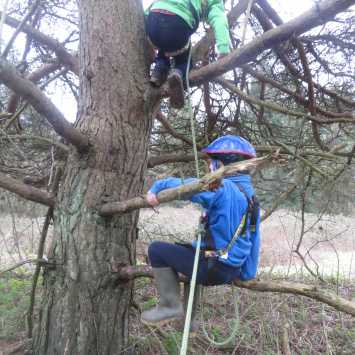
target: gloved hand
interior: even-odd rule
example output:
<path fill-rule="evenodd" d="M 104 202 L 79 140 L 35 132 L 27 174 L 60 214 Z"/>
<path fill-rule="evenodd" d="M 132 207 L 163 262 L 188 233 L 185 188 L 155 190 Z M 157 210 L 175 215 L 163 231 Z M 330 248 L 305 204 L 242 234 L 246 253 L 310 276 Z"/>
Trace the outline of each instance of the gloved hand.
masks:
<path fill-rule="evenodd" d="M 151 205 L 153 207 L 159 205 L 159 202 L 157 198 L 156 194 L 153 193 L 149 191 L 148 192 L 146 196 L 146 199 L 149 205 Z"/>

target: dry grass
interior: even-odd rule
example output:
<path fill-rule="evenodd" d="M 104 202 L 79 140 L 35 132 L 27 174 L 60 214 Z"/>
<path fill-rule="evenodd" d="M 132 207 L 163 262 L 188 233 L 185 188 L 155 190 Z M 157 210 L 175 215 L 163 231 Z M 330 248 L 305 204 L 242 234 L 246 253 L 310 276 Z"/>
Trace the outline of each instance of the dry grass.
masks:
<path fill-rule="evenodd" d="M 292 354 L 355 354 L 355 322 L 351 317 L 335 311 L 328 307 L 309 299 L 290 295 L 264 294 L 246 290 L 237 290 L 237 300 L 239 315 L 239 324 L 238 333 L 233 343 L 221 349 L 212 345 L 204 338 L 200 327 L 196 337 L 190 341 L 190 353 L 197 354 L 282 354 L 283 344 L 286 335 Z M 341 217 L 306 215 L 306 233 L 303 237 L 301 251 L 312 270 L 318 270 L 326 279 L 326 285 L 349 299 L 355 299 L 355 292 L 353 281 L 355 274 L 355 240 L 354 236 L 355 222 L 352 218 Z M 280 210 L 262 224 L 261 272 L 264 277 L 294 278 L 299 281 L 312 283 L 320 281 L 308 275 L 301 261 L 292 251 L 299 240 L 301 228 L 300 221 L 296 213 Z M 140 236 L 137 248 L 138 261 L 145 263 L 147 246 L 151 240 L 192 240 L 200 212 L 190 205 L 182 203 L 174 206 L 161 206 L 157 213 L 152 210 L 142 210 L 139 226 Z M 38 237 L 43 218 L 32 219 L 8 215 L 0 218 L 0 270 L 32 256 L 36 253 Z M 174 324 L 160 329 L 147 328 L 139 322 L 139 309 L 132 307 L 131 311 L 130 332 L 131 336 L 125 354 L 177 354 L 180 346 L 181 338 L 181 325 Z M 206 288 L 205 317 L 209 334 L 219 340 L 228 335 L 233 321 L 234 303 L 229 286 Z M 150 280 L 140 279 L 136 281 L 135 303 L 141 309 L 149 308 L 157 301 L 154 286 Z M 7 354 L 13 344 L 2 341 L 0 345 L 0 354 Z M 27 266 L 31 272 L 31 264 Z"/>

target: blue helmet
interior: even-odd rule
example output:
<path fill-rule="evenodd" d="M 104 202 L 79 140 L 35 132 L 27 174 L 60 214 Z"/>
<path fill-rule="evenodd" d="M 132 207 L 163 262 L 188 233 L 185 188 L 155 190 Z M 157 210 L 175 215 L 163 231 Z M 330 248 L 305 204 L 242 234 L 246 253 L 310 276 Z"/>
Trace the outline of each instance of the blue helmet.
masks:
<path fill-rule="evenodd" d="M 207 154 L 213 159 L 221 160 L 224 164 L 228 164 L 237 161 L 246 159 L 255 158 L 256 154 L 255 148 L 245 139 L 239 136 L 230 135 L 226 135 L 218 138 L 211 143 L 205 148 L 201 151 Z"/>

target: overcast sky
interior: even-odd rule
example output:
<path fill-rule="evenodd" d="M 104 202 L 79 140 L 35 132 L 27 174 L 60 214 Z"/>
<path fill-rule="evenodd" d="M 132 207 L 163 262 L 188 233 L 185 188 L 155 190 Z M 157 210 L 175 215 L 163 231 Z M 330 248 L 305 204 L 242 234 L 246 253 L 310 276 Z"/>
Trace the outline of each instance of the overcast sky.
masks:
<path fill-rule="evenodd" d="M 274 8 L 278 12 L 282 19 L 286 21 L 297 16 L 303 12 L 310 8 L 315 1 L 313 0 L 269 0 L 270 3 Z M 62 111 L 66 118 L 72 122 L 75 121 L 76 115 L 76 103 L 74 98 L 70 93 L 69 88 L 67 92 L 64 92 L 59 88 L 52 87 L 48 88 L 55 94 L 50 95 L 50 97 L 56 106 Z M 142 0 L 145 9 L 153 0 Z M 5 2 L 4 0 L 0 0 L 0 4 Z"/>

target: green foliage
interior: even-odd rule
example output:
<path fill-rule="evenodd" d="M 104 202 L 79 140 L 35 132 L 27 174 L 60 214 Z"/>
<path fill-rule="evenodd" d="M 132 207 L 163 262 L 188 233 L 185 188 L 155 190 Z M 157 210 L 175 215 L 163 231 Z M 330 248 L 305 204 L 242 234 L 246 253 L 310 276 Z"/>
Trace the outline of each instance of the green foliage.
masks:
<path fill-rule="evenodd" d="M 23 274 L 23 278 L 17 278 L 10 276 L 0 278 L 0 338 L 10 339 L 16 337 L 25 330 L 25 318 L 29 303 L 29 299 L 28 295 L 31 288 L 31 279 L 25 274 Z"/>
<path fill-rule="evenodd" d="M 156 305 L 157 303 L 157 299 L 155 297 L 151 297 L 153 298 L 149 298 L 146 302 L 144 302 L 142 306 L 142 310 L 147 310 Z"/>
<path fill-rule="evenodd" d="M 169 355 L 175 355 L 179 354 L 179 347 L 181 343 L 182 337 L 182 332 L 172 331 L 164 338 L 163 343 L 164 346 Z"/>

